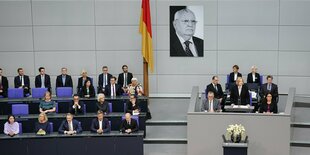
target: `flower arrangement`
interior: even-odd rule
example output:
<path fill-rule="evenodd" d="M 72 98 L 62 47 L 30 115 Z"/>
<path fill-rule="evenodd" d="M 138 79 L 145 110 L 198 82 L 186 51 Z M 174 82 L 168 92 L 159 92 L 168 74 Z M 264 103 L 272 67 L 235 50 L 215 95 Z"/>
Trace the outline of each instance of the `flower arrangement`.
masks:
<path fill-rule="evenodd" d="M 233 125 L 229 125 L 227 129 L 226 128 L 226 133 L 225 137 L 226 139 L 236 143 L 240 143 L 238 142 L 243 141 L 246 139 L 246 135 L 244 126 L 243 126 L 240 124 L 237 124 Z"/>

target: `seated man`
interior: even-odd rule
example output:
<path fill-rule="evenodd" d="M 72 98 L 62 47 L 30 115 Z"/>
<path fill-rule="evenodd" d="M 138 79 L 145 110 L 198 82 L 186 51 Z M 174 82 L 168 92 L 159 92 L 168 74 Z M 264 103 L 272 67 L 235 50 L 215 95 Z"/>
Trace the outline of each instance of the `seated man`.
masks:
<path fill-rule="evenodd" d="M 126 113 L 125 115 L 125 119 L 123 120 L 122 120 L 120 128 L 120 132 L 127 133 L 129 134 L 133 132 L 137 132 L 138 130 L 138 126 L 136 120 L 131 118 L 131 114 L 130 113 Z"/>
<path fill-rule="evenodd" d="M 111 77 L 110 80 L 110 84 L 106 85 L 105 90 L 105 95 L 108 96 L 114 97 L 117 96 L 122 95 L 123 91 L 121 87 L 117 84 L 116 83 L 116 77 Z"/>
<path fill-rule="evenodd" d="M 63 67 L 62 69 L 61 67 L 61 75 L 57 76 L 56 81 L 56 88 L 59 87 L 73 87 L 72 77 L 71 76 L 67 74 L 67 68 Z"/>
<path fill-rule="evenodd" d="M 265 96 L 269 93 L 273 94 L 272 95 L 272 98 L 274 103 L 278 103 L 278 87 L 277 85 L 273 83 L 273 77 L 270 75 L 268 75 L 266 79 L 267 79 L 267 83 L 266 83 L 261 86 L 260 95 L 260 96 L 262 99 L 267 97 Z"/>
<path fill-rule="evenodd" d="M 221 110 L 221 106 L 219 100 L 215 98 L 214 97 L 214 93 L 211 91 L 208 92 L 207 100 L 203 103 L 202 102 L 201 111 L 204 112 L 215 112 Z"/>
<path fill-rule="evenodd" d="M 47 88 L 50 93 L 51 91 L 51 84 L 50 77 L 49 75 L 45 73 L 45 69 L 44 67 L 40 67 L 39 70 L 39 76 L 38 74 L 35 78 L 35 87 L 38 88 Z"/>
<path fill-rule="evenodd" d="M 214 97 L 219 100 L 219 103 L 222 103 L 222 100 L 224 95 L 221 85 L 220 86 L 218 76 L 213 76 L 212 78 L 212 82 L 206 87 L 206 91 L 207 89 L 206 93 L 210 92 L 210 91 L 214 93 Z"/>
<path fill-rule="evenodd" d="M 79 97 L 77 94 L 74 94 L 73 98 L 73 102 L 69 105 L 69 112 L 74 115 L 83 114 L 83 103 L 80 102 Z"/>
<path fill-rule="evenodd" d="M 5 98 L 7 97 L 8 93 L 8 82 L 7 77 L 3 76 L 2 73 L 3 71 L 1 67 L 0 69 L 0 96 L 4 97 Z"/>
<path fill-rule="evenodd" d="M 61 134 L 67 134 L 71 135 L 81 133 L 82 131 L 81 124 L 77 120 L 73 119 L 73 115 L 71 113 L 67 113 L 66 116 L 66 120 L 63 121 L 58 130 L 58 133 Z"/>
<path fill-rule="evenodd" d="M 111 128 L 109 124 L 109 123 L 108 119 L 104 118 L 104 114 L 103 111 L 99 110 L 98 110 L 97 114 L 97 118 L 94 118 L 92 121 L 91 128 L 91 132 L 100 134 L 110 132 Z"/>
<path fill-rule="evenodd" d="M 231 104 L 240 105 L 249 105 L 250 103 L 250 97 L 248 89 L 246 85 L 245 86 L 242 78 L 238 78 L 236 82 L 236 85 L 232 87 L 230 97 Z"/>
<path fill-rule="evenodd" d="M 18 74 L 19 75 L 14 78 L 14 82 L 15 88 L 20 88 L 24 89 L 24 96 L 26 97 L 30 95 L 30 81 L 29 76 L 25 75 L 24 76 L 24 72 L 22 68 L 18 68 L 17 70 Z"/>
<path fill-rule="evenodd" d="M 108 74 L 108 68 L 107 66 L 103 66 L 102 69 L 102 75 L 101 73 L 98 77 L 98 94 L 100 93 L 104 93 L 105 91 L 105 86 L 110 84 L 110 80 L 112 76 L 109 72 Z"/>

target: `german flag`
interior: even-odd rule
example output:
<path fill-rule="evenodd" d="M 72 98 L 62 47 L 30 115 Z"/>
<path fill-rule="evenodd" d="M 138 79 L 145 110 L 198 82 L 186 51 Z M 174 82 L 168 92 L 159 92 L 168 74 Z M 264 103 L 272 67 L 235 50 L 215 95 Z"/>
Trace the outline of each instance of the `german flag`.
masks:
<path fill-rule="evenodd" d="M 150 5 L 149 0 L 142 0 L 142 4 L 140 20 L 140 26 L 139 30 L 141 35 L 142 35 L 142 55 L 144 59 L 148 64 L 148 66 L 150 69 L 152 73 L 154 69 L 153 55 L 152 38 L 152 36 L 151 20 Z"/>

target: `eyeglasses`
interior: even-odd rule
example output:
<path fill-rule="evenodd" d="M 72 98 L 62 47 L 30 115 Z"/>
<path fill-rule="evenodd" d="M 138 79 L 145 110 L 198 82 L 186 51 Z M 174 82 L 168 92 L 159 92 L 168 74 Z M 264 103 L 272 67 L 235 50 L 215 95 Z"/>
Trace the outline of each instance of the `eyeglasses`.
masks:
<path fill-rule="evenodd" d="M 196 24 L 198 22 L 195 20 L 181 20 L 181 22 L 185 24 L 190 24 L 188 23 L 192 24 Z"/>

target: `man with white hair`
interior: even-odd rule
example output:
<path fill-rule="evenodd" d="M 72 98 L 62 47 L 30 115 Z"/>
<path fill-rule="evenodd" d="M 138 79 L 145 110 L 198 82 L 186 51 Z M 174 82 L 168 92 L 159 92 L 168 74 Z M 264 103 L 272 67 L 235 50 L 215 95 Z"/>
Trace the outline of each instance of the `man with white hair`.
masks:
<path fill-rule="evenodd" d="M 190 9 L 185 8 L 185 9 L 180 10 L 175 13 L 174 18 L 173 25 L 176 33 L 175 34 L 171 33 L 170 42 L 170 56 L 178 56 L 197 57 L 202 57 L 203 55 L 203 40 L 194 36 L 196 27 L 196 23 L 197 23 L 195 15 Z"/>
<path fill-rule="evenodd" d="M 248 74 L 247 79 L 247 83 L 257 83 L 259 86 L 261 83 L 260 75 L 261 74 L 257 73 L 257 67 L 256 66 L 252 66 L 251 69 L 251 73 Z"/>
<path fill-rule="evenodd" d="M 142 96 L 144 94 L 142 85 L 139 83 L 138 84 L 138 79 L 134 77 L 131 79 L 131 84 L 129 85 L 128 92 L 129 95 L 135 95 Z"/>

